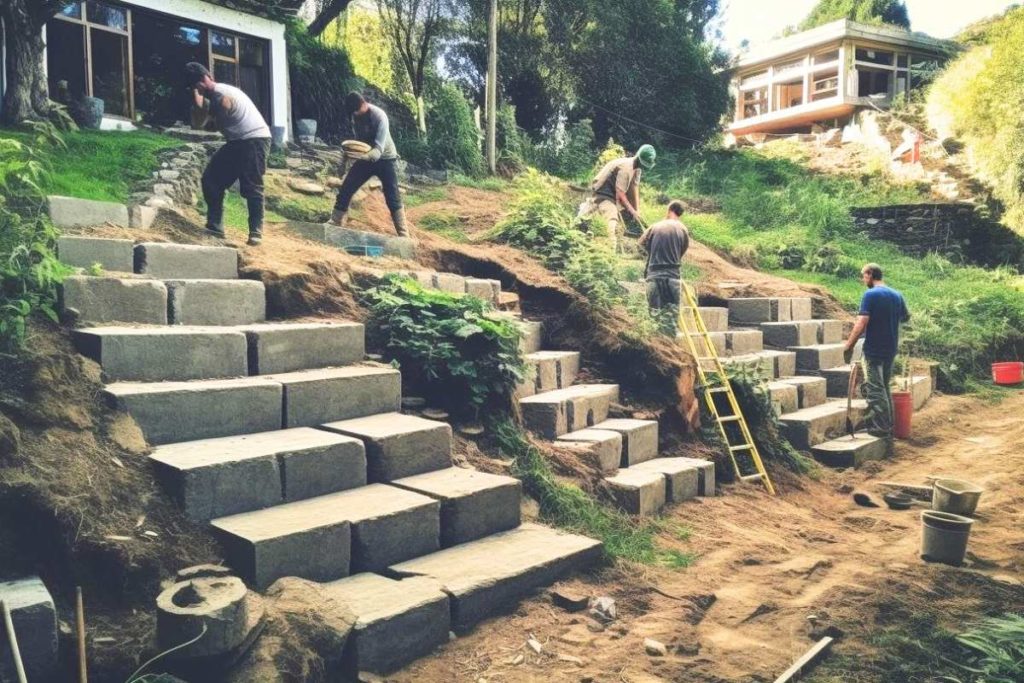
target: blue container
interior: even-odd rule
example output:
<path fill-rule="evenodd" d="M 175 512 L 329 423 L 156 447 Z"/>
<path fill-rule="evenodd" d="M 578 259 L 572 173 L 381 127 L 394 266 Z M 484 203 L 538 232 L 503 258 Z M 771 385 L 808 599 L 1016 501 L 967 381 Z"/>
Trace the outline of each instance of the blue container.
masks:
<path fill-rule="evenodd" d="M 384 256 L 384 248 L 380 246 L 359 245 L 357 246 L 348 246 L 344 248 L 346 252 L 352 255 L 363 256 L 377 258 Z"/>

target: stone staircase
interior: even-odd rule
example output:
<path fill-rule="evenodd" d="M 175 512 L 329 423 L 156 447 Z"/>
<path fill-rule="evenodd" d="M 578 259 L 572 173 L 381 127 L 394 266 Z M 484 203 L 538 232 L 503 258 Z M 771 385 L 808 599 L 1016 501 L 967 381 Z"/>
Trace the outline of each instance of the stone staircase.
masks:
<path fill-rule="evenodd" d="M 856 466 L 867 460 L 885 457 L 887 444 L 860 431 L 852 439 L 845 434 L 847 386 L 851 369 L 843 360 L 844 337 L 842 320 L 813 319 L 811 298 L 757 297 L 727 299 L 727 307 L 701 308 L 702 316 L 721 354 L 724 348 L 724 363 L 741 365 L 758 373 L 767 380 L 767 387 L 783 428 L 784 435 L 797 450 L 809 451 L 822 464 L 840 467 Z M 925 376 L 914 379 L 915 409 L 919 409 L 931 394 L 931 377 Z M 852 403 L 851 415 L 856 425 L 862 424 L 867 408 L 865 400 L 857 398 Z"/>
<path fill-rule="evenodd" d="M 587 538 L 520 521 L 520 481 L 452 466 L 450 425 L 401 413 L 401 374 L 390 367 L 365 361 L 364 326 L 351 322 L 266 322 L 263 283 L 238 279 L 238 253 L 230 248 L 64 237 L 58 251 L 68 264 L 88 269 L 99 263 L 108 273 L 67 278 L 62 294 L 63 313 L 78 326 L 73 334 L 78 350 L 102 367 L 108 404 L 133 416 L 154 449 L 150 458 L 158 479 L 190 519 L 209 524 L 232 568 L 258 591 L 287 575 L 324 583 L 330 593 L 350 606 L 358 619 L 344 655 L 348 670 L 388 673 L 448 641 L 450 630 L 463 630 L 503 610 L 531 591 L 598 560 L 602 544 Z"/>

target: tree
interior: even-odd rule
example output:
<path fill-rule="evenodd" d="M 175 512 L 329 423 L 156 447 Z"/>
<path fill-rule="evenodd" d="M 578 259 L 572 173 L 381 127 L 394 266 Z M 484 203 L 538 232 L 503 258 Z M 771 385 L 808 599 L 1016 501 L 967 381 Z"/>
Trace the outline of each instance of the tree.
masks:
<path fill-rule="evenodd" d="M 351 0 L 316 0 L 315 5 L 317 12 L 315 18 L 310 24 L 308 28 L 309 33 L 314 36 L 318 36 L 322 34 L 326 28 L 346 10 L 351 3 Z"/>
<path fill-rule="evenodd" d="M 0 17 L 6 27 L 8 84 L 3 103 L 3 123 L 14 124 L 26 120 L 36 120 L 48 117 L 51 109 L 43 60 L 45 45 L 42 35 L 42 30 L 48 20 L 69 3 L 65 0 L 0 0 Z"/>
<path fill-rule="evenodd" d="M 848 19 L 864 23 L 893 25 L 908 29 L 911 27 L 907 8 L 902 0 L 820 0 L 810 13 L 798 27 L 802 31 L 841 19 Z"/>
<path fill-rule="evenodd" d="M 417 107 L 417 119 L 420 132 L 426 133 L 425 106 L 423 96 L 426 80 L 427 69 L 433 59 L 435 42 L 443 33 L 454 10 L 453 0 L 378 0 L 378 6 L 386 30 L 392 39 L 409 79 Z"/>

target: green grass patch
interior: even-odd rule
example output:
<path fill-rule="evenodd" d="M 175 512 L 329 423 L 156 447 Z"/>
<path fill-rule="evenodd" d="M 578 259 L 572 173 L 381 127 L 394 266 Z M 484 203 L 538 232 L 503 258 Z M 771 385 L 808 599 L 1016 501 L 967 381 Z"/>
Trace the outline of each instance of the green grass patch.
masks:
<path fill-rule="evenodd" d="M 509 189 L 511 185 L 510 181 L 499 177 L 473 177 L 462 174 L 455 174 L 451 176 L 451 182 L 459 186 L 496 192 L 501 192 Z"/>
<path fill-rule="evenodd" d="M 238 192 L 233 190 L 226 193 L 224 205 L 224 226 L 226 231 L 233 231 L 248 234 L 248 209 L 246 201 Z M 289 219 L 276 212 L 268 207 L 265 213 L 265 223 L 286 223 Z M 205 215 L 206 207 L 205 201 L 200 197 L 196 208 Z"/>
<path fill-rule="evenodd" d="M 329 219 L 333 208 L 331 202 L 323 198 L 296 194 L 283 195 L 267 194 L 267 206 L 277 214 L 291 220 L 313 223 L 323 223 Z"/>
<path fill-rule="evenodd" d="M 405 207 L 410 208 L 420 206 L 424 204 L 441 201 L 445 199 L 447 195 L 446 189 L 439 187 L 418 187 L 404 194 L 403 201 Z"/>
<path fill-rule="evenodd" d="M 63 150 L 51 147 L 42 147 L 38 151 L 51 170 L 40 186 L 44 194 L 68 196 L 103 201 L 126 202 L 138 183 L 149 180 L 158 167 L 157 156 L 161 151 L 182 147 L 185 143 L 175 138 L 145 131 L 124 132 L 106 131 L 76 131 L 61 133 L 67 147 Z M 5 129 L 0 132 L 0 137 L 26 142 L 32 139 L 31 134 Z"/>
<path fill-rule="evenodd" d="M 423 215 L 417 222 L 417 227 L 427 230 L 431 232 L 445 237 L 453 241 L 461 243 L 465 243 L 469 241 L 467 237 L 461 228 L 461 222 L 458 216 L 449 212 L 438 212 Z"/>

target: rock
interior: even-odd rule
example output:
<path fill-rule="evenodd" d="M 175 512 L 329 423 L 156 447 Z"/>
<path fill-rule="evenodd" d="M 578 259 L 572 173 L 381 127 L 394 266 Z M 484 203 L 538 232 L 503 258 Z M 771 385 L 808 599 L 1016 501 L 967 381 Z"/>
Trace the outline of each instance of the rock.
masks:
<path fill-rule="evenodd" d="M 589 599 L 587 596 L 563 590 L 551 590 L 551 596 L 553 604 L 569 612 L 573 613 L 581 611 L 589 606 Z"/>
<path fill-rule="evenodd" d="M 475 437 L 484 434 L 485 430 L 483 426 L 479 424 L 466 424 L 458 427 L 458 432 L 466 436 Z"/>
<path fill-rule="evenodd" d="M 433 420 L 448 420 L 449 414 L 442 410 L 433 408 L 429 408 L 423 411 L 423 417 Z"/>
<path fill-rule="evenodd" d="M 343 182 L 342 178 L 335 176 L 331 176 L 326 179 L 326 183 L 327 187 L 332 188 L 340 188 Z"/>
<path fill-rule="evenodd" d="M 315 196 L 323 195 L 326 190 L 323 186 L 308 180 L 292 178 L 288 182 L 289 187 L 297 192 L 308 195 Z"/>
<path fill-rule="evenodd" d="M 665 645 L 658 641 L 650 638 L 645 638 L 644 643 L 645 652 L 650 656 L 655 657 L 661 657 L 667 655 L 667 649 Z"/>
<path fill-rule="evenodd" d="M 362 671 L 359 672 L 357 677 L 358 683 L 385 683 L 385 679 L 377 674 L 370 672 Z"/>
<path fill-rule="evenodd" d="M 0 414 L 0 461 L 8 459 L 17 454 L 20 447 L 20 431 L 16 425 L 2 414 Z"/>
<path fill-rule="evenodd" d="M 201 578 L 205 578 L 228 577 L 232 575 L 232 570 L 228 567 L 222 565 L 208 564 L 202 564 L 181 569 L 176 574 L 176 578 L 178 582 Z"/>
<path fill-rule="evenodd" d="M 558 660 L 564 662 L 575 664 L 581 667 L 585 665 L 585 662 L 581 658 L 569 655 L 563 654 L 558 654 Z"/>
<path fill-rule="evenodd" d="M 616 605 L 614 599 L 604 596 L 594 599 L 590 604 L 590 615 L 601 622 L 606 623 L 613 621 L 617 618 Z"/>
<path fill-rule="evenodd" d="M 527 644 L 536 654 L 540 654 L 542 651 L 542 646 L 540 642 L 533 638 L 527 639 Z"/>
<path fill-rule="evenodd" d="M 196 638 L 206 630 L 202 637 L 187 647 L 175 651 L 171 656 L 175 659 L 189 659 L 227 654 L 240 647 L 259 620 L 260 614 L 249 615 L 248 589 L 240 579 L 233 577 L 205 577 L 175 583 L 157 597 L 157 639 L 160 650 L 166 650 Z"/>
<path fill-rule="evenodd" d="M 404 396 L 402 399 L 402 409 L 415 410 L 423 408 L 426 404 L 426 400 L 422 397 Z"/>

